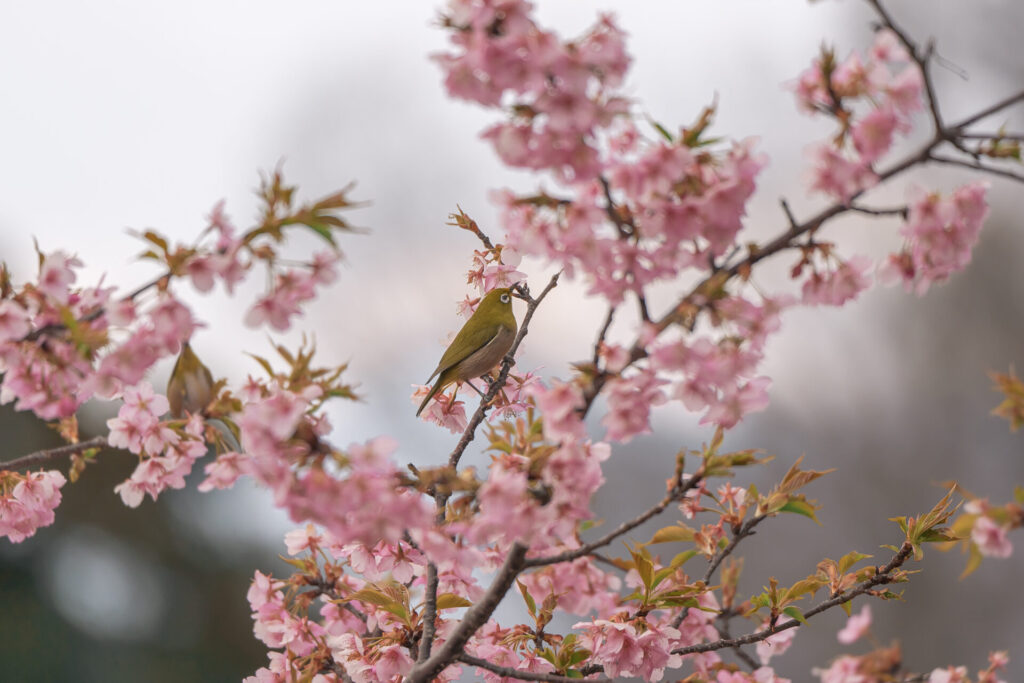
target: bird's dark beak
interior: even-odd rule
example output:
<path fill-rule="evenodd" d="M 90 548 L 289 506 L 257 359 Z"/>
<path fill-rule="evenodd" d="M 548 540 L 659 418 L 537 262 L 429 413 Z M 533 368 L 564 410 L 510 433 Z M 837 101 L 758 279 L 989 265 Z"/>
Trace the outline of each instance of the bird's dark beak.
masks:
<path fill-rule="evenodd" d="M 525 284 L 521 283 L 516 285 L 511 289 L 511 293 L 513 297 L 518 298 L 525 301 L 529 301 L 529 287 Z"/>

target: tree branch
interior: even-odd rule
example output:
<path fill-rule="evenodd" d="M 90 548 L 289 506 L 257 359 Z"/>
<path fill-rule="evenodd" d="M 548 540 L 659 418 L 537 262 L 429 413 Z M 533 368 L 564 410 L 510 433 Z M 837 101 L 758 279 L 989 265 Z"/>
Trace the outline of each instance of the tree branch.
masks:
<path fill-rule="evenodd" d="M 575 549 L 566 551 L 552 556 L 526 559 L 525 567 L 536 567 L 572 561 L 586 555 L 606 545 L 664 511 L 670 504 L 681 499 L 685 493 L 696 486 L 703 477 L 695 475 L 684 484 L 676 487 L 661 501 L 635 518 L 621 524 L 615 529 L 599 539 Z"/>
<path fill-rule="evenodd" d="M 51 461 L 90 449 L 108 447 L 106 436 L 98 436 L 83 442 L 75 443 L 49 449 L 43 449 L 9 461 L 0 463 L 0 471 L 14 471 L 31 468 L 47 464 Z"/>
<path fill-rule="evenodd" d="M 553 683 L 579 683 L 580 679 L 555 674 L 530 672 L 494 664 L 486 660 L 463 653 L 457 656 L 457 660 L 470 665 L 495 673 L 504 677 L 530 681 L 543 681 Z M 611 679 L 588 679 L 588 681 L 594 681 L 598 683 L 611 683 Z"/>
<path fill-rule="evenodd" d="M 958 166 L 1010 179 L 1015 181 L 1024 183 L 1024 175 L 1018 174 L 1009 170 L 982 164 L 979 159 L 967 160 L 931 154 L 928 160 L 933 162 L 950 165 Z"/>
<path fill-rule="evenodd" d="M 880 568 L 873 577 L 862 582 L 853 588 L 842 592 L 807 611 L 802 615 L 807 619 L 838 605 L 845 603 L 869 591 L 875 586 L 892 582 L 891 573 L 902 565 L 912 554 L 913 548 L 909 542 L 905 542 L 901 548 L 885 566 Z M 672 653 L 682 655 L 721 650 L 762 641 L 775 634 L 798 626 L 801 622 L 795 619 L 789 619 L 765 630 L 730 639 L 723 639 L 676 649 Z"/>
<path fill-rule="evenodd" d="M 435 677 L 457 658 L 472 635 L 488 620 L 523 568 L 528 547 L 516 541 L 512 546 L 504 562 L 484 596 L 466 611 L 462 619 L 438 650 L 425 661 L 418 663 L 408 675 L 405 683 L 425 683 Z"/>

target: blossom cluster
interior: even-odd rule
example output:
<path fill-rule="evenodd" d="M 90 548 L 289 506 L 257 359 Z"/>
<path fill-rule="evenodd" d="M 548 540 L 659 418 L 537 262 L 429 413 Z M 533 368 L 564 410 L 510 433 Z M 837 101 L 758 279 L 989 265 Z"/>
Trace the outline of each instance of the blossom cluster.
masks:
<path fill-rule="evenodd" d="M 989 210 L 986 198 L 988 183 L 981 181 L 962 186 L 948 196 L 916 190 L 916 197 L 910 202 L 908 218 L 900 230 L 906 242 L 901 251 L 889 256 L 880 273 L 883 280 L 891 283 L 902 281 L 906 289 L 922 294 L 934 283 L 941 283 L 967 266 Z"/>
<path fill-rule="evenodd" d="M 333 232 L 350 228 L 336 213 L 350 205 L 343 192 L 303 207 L 292 207 L 293 189 L 284 185 L 278 172 L 260 191 L 266 207 L 263 223 L 243 233 L 236 230 L 218 203 L 196 245 L 173 244 L 153 230 L 139 235 L 148 247 L 141 257 L 161 264 L 163 275 L 128 295 L 118 295 L 115 287 L 78 285 L 81 260 L 61 250 L 40 254 L 37 278 L 16 288 L 5 266 L 0 267 L 0 404 L 12 403 L 16 410 L 29 411 L 44 420 L 58 420 L 71 426 L 77 408 L 93 397 L 124 401 L 117 418 L 111 419 L 109 444 L 139 455 L 140 463 L 131 477 L 116 489 L 126 504 L 136 507 L 147 493 L 154 498 L 166 488 L 181 488 L 196 459 L 207 453 L 207 426 L 200 414 L 161 419 L 169 407 L 166 397 L 156 394 L 143 377 L 161 360 L 177 354 L 202 324 L 174 292 L 175 281 L 188 280 L 201 292 L 209 291 L 219 279 L 230 294 L 246 276 L 254 262 L 262 261 L 275 276 L 275 286 L 255 303 L 245 320 L 255 326 L 267 321 L 274 329 L 285 329 L 320 287 L 334 281 L 339 254 L 336 249 L 315 253 L 309 262 L 282 271 L 277 261 L 285 226 L 306 226 L 333 244 Z M 11 538 L 32 533 L 26 521 L 52 522 L 52 515 L 35 512 L 21 516 Z M 0 493 L 0 504 L 19 509 L 13 486 Z M 77 426 L 68 435 L 77 438 Z"/>
<path fill-rule="evenodd" d="M 35 534 L 37 529 L 52 524 L 55 517 L 54 509 L 61 503 L 61 488 L 66 484 L 66 479 L 60 472 L 52 470 L 23 475 L 0 471 L 0 536 L 6 536 L 12 543 L 19 543 Z"/>
<path fill-rule="evenodd" d="M 891 149 L 898 133 L 905 134 L 911 130 L 911 116 L 922 108 L 923 79 L 920 69 L 892 29 L 883 28 L 877 32 L 873 46 L 864 57 L 855 51 L 840 63 L 831 50 L 825 49 L 813 65 L 799 76 L 794 88 L 799 107 L 812 115 L 821 114 L 835 118 L 841 123 L 841 130 L 834 140 L 817 145 L 813 150 L 812 189 L 844 202 L 877 183 L 878 178 L 872 166 Z"/>

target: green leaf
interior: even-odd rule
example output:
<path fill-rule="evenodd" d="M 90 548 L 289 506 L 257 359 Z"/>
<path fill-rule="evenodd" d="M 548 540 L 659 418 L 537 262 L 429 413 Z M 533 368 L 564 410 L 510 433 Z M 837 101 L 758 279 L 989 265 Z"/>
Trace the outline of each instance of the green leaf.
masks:
<path fill-rule="evenodd" d="M 155 245 L 159 248 L 166 254 L 168 251 L 168 244 L 166 240 L 156 232 L 151 230 L 147 230 L 142 235 L 143 239 Z"/>
<path fill-rule="evenodd" d="M 838 569 L 840 573 L 844 573 L 849 570 L 852 566 L 865 559 L 871 558 L 871 555 L 863 554 L 852 550 L 841 558 L 838 564 Z"/>
<path fill-rule="evenodd" d="M 801 610 L 795 606 L 788 606 L 782 610 L 783 613 L 805 625 L 807 624 L 807 621 L 803 614 Z"/>
<path fill-rule="evenodd" d="M 690 559 L 700 553 L 696 549 L 691 549 L 677 554 L 672 560 L 669 566 L 674 569 L 677 569 Z"/>
<path fill-rule="evenodd" d="M 655 532 L 648 544 L 657 544 L 671 542 L 687 542 L 693 540 L 695 536 L 695 530 L 680 522 L 679 524 L 661 528 Z"/>
<path fill-rule="evenodd" d="M 666 141 L 670 143 L 674 142 L 673 136 L 669 132 L 666 128 L 656 121 L 652 119 L 648 119 L 650 124 Z"/>
<path fill-rule="evenodd" d="M 518 578 L 516 582 L 527 606 L 529 613 L 532 617 L 536 618 L 536 603 L 530 594 L 526 586 L 521 582 Z"/>
<path fill-rule="evenodd" d="M 470 607 L 473 603 L 462 596 L 452 593 L 443 593 L 438 595 L 436 601 L 438 610 L 462 607 Z"/>
<path fill-rule="evenodd" d="M 799 514 L 809 518 L 820 525 L 820 523 L 815 514 L 815 508 L 805 500 L 792 498 L 778 509 L 779 512 L 787 512 Z"/>
<path fill-rule="evenodd" d="M 331 230 L 328 226 L 317 220 L 308 220 L 303 224 L 326 241 L 333 246 L 337 246 L 335 239 Z"/>

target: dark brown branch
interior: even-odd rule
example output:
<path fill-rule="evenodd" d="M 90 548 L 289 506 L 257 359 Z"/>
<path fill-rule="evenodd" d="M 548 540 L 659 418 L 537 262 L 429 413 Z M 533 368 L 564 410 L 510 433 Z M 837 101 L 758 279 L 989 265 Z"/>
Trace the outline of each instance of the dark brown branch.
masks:
<path fill-rule="evenodd" d="M 755 671 L 761 665 L 737 644 L 732 649 L 737 658 L 743 662 L 751 671 Z M 730 610 L 722 612 L 719 616 L 720 625 L 717 629 L 725 639 L 731 639 L 732 636 L 729 630 L 729 620 L 735 613 Z"/>
<path fill-rule="evenodd" d="M 808 619 L 835 606 L 845 603 L 869 591 L 876 586 L 893 582 L 891 574 L 909 558 L 913 551 L 911 543 L 905 543 L 885 566 L 879 568 L 874 576 L 858 584 L 853 588 L 838 594 L 803 613 L 804 618 Z M 801 622 L 795 619 L 789 619 L 765 630 L 730 639 L 723 639 L 676 649 L 672 653 L 682 655 L 713 651 L 760 642 L 775 634 L 798 626 Z"/>
<path fill-rule="evenodd" d="M 596 371 L 600 357 L 600 349 L 604 342 L 613 320 L 617 306 L 610 306 L 604 322 L 601 328 L 597 339 L 594 345 L 593 358 L 593 364 Z"/>
<path fill-rule="evenodd" d="M 753 529 L 762 521 L 767 518 L 767 515 L 760 515 L 752 518 L 741 525 L 725 548 L 719 549 L 711 559 L 702 580 L 705 585 L 709 584 L 716 570 L 721 564 L 735 549 L 743 539 L 754 534 Z M 677 629 L 685 619 L 690 609 L 685 607 L 673 620 L 672 626 Z"/>
<path fill-rule="evenodd" d="M 933 162 L 958 166 L 991 174 L 1019 182 L 1024 182 L 1024 175 L 1018 174 L 1006 169 L 991 166 L 984 164 L 978 159 L 966 160 L 932 154 L 928 160 Z"/>
<path fill-rule="evenodd" d="M 969 139 L 1003 141 L 1009 141 L 1024 142 L 1024 133 L 977 133 L 961 132 L 956 135 L 962 139 Z"/>
<path fill-rule="evenodd" d="M 575 549 L 566 551 L 552 556 L 527 559 L 525 563 L 525 567 L 535 567 L 568 562 L 589 554 L 598 549 L 603 547 L 662 512 L 672 503 L 682 499 L 686 492 L 694 488 L 703 478 L 694 474 L 686 483 L 676 487 L 657 504 L 633 519 L 622 523 L 615 529 L 599 539 Z"/>
<path fill-rule="evenodd" d="M 870 207 L 859 205 L 852 205 L 848 208 L 853 212 L 876 216 L 898 216 L 906 220 L 909 210 L 907 206 L 887 208 L 877 207 Z"/>
<path fill-rule="evenodd" d="M 428 562 L 425 592 L 425 603 L 422 614 L 423 629 L 421 637 L 417 662 L 425 662 L 430 656 L 435 635 L 437 611 L 437 595 L 439 579 L 436 563 Z"/>
<path fill-rule="evenodd" d="M 511 547 L 505 560 L 485 594 L 471 607 L 466 612 L 446 641 L 425 661 L 417 663 L 406 679 L 406 683 L 425 683 L 435 677 L 457 658 L 472 635 L 488 620 L 523 568 L 527 547 L 517 542 Z"/>
<path fill-rule="evenodd" d="M 6 462 L 0 463 L 0 471 L 15 471 L 48 464 L 51 461 L 93 448 L 102 448 L 108 446 L 106 437 L 98 436 L 86 441 L 62 446 L 50 449 L 43 449 Z"/>
<path fill-rule="evenodd" d="M 504 677 L 530 681 L 542 681 L 552 683 L 579 683 L 580 679 L 555 674 L 530 672 L 494 664 L 486 660 L 466 654 L 459 654 L 457 660 L 467 664 L 481 668 Z M 588 679 L 588 681 L 594 681 L 598 683 L 611 683 L 610 679 Z"/>
<path fill-rule="evenodd" d="M 1024 101 L 1024 89 L 1001 100 L 973 115 L 949 127 L 951 131 L 955 131 L 958 135 L 965 128 L 969 126 L 1017 103 Z"/>
<path fill-rule="evenodd" d="M 742 524 L 740 528 L 734 535 L 727 546 L 715 554 L 710 563 L 702 580 L 706 585 L 710 582 L 714 573 L 723 561 L 733 552 L 740 541 L 754 533 L 753 530 L 760 522 L 767 518 L 767 515 L 760 515 L 754 517 Z"/>
<path fill-rule="evenodd" d="M 879 16 L 884 26 L 892 30 L 906 49 L 910 56 L 920 69 L 922 76 L 930 113 L 937 137 L 945 140 L 947 132 L 943 123 L 935 88 L 930 72 L 930 61 L 934 51 L 934 45 L 930 42 L 922 54 L 916 43 L 893 20 L 891 16 L 883 6 L 880 0 L 866 0 L 874 9 Z"/>

